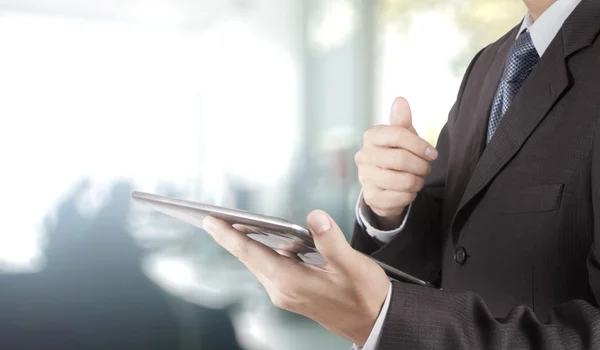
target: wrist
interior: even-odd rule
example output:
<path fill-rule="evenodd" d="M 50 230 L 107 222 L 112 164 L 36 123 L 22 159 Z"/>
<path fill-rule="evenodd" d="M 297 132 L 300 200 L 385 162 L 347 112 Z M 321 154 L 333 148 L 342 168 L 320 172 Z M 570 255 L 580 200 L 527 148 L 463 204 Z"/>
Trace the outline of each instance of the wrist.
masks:
<path fill-rule="evenodd" d="M 374 216 L 377 226 L 380 230 L 386 231 L 390 231 L 398 228 L 403 222 L 406 215 L 407 207 L 405 207 L 399 215 L 387 216 L 381 216 L 374 212 L 373 211 Z"/>
<path fill-rule="evenodd" d="M 375 330 L 379 333 L 383 320 L 386 316 L 388 307 L 386 305 L 391 286 L 391 283 L 386 275 L 386 283 L 381 285 L 381 288 L 378 288 L 378 292 L 373 292 L 369 299 L 369 301 L 361 313 L 362 316 L 356 318 L 357 324 L 352 333 L 352 337 L 349 340 L 362 348 L 368 343 L 373 341 L 368 341 L 372 337 Z"/>
<path fill-rule="evenodd" d="M 389 308 L 391 300 L 392 288 L 392 284 L 386 276 L 385 283 L 382 283 L 382 292 L 385 288 L 385 293 L 381 293 L 381 298 L 374 299 L 371 301 L 380 300 L 382 303 L 377 303 L 371 306 L 371 311 L 378 311 L 375 313 L 369 312 L 364 315 L 362 319 L 371 321 L 367 329 L 369 334 L 357 333 L 361 335 L 352 341 L 352 342 L 361 348 L 370 349 L 377 349 L 380 337 Z M 373 294 L 379 294 L 378 292 Z"/>

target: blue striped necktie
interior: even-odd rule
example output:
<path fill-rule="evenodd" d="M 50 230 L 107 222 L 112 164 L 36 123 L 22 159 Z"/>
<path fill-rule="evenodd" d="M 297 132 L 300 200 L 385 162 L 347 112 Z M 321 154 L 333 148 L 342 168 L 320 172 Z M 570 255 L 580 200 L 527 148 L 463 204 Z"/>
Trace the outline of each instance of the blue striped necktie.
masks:
<path fill-rule="evenodd" d="M 505 67 L 500 84 L 496 93 L 491 110 L 488 128 L 487 141 L 489 143 L 497 129 L 505 113 L 532 70 L 540 59 L 533 43 L 529 32 L 526 31 L 521 34 L 512 47 L 507 59 Z"/>

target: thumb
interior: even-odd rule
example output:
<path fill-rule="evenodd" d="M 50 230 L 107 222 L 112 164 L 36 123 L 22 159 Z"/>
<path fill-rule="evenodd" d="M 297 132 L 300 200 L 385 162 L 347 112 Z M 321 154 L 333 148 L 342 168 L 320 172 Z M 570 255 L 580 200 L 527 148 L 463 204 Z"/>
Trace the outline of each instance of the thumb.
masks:
<path fill-rule="evenodd" d="M 390 125 L 395 126 L 401 126 L 406 128 L 412 132 L 416 134 L 417 133 L 413 126 L 412 115 L 411 109 L 409 104 L 407 100 L 403 97 L 397 97 L 392 106 L 390 117 Z"/>
<path fill-rule="evenodd" d="M 323 256 L 327 262 L 336 265 L 344 265 L 347 260 L 351 259 L 351 255 L 348 254 L 353 251 L 340 228 L 330 216 L 323 211 L 319 210 L 315 210 L 308 215 L 308 226 L 313 236 L 316 247 Z"/>

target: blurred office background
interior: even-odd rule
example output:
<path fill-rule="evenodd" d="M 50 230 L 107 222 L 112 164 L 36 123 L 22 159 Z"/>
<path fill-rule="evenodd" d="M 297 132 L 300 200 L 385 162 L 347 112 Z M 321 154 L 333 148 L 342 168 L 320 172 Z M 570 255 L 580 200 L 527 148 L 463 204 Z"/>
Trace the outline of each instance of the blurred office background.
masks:
<path fill-rule="evenodd" d="M 304 223 L 307 213 L 318 207 L 331 213 L 349 237 L 353 225 L 355 204 L 360 190 L 352 157 L 361 145 L 361 134 L 372 125 L 386 123 L 393 98 L 401 94 L 411 101 L 416 129 L 433 144 L 455 98 L 462 74 L 474 53 L 518 23 L 526 11 L 519 0 L 31 0 L 0 0 L 0 349 L 346 349 L 351 345 L 309 320 L 274 308 L 262 288 L 243 267 L 215 245 L 202 231 L 131 204 L 128 193 L 134 189 L 249 210 Z"/>

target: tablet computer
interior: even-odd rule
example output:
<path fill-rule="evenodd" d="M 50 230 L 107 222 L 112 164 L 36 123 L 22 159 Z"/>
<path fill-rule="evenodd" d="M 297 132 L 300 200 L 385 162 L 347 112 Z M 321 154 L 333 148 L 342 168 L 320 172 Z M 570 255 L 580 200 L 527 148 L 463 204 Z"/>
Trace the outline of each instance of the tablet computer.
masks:
<path fill-rule="evenodd" d="M 135 201 L 174 218 L 184 221 L 199 228 L 203 228 L 203 219 L 208 216 L 214 217 L 229 223 L 242 231 L 250 238 L 274 250 L 283 250 L 296 255 L 305 263 L 315 265 L 327 264 L 325 260 L 316 248 L 310 231 L 304 227 L 279 218 L 261 215 L 235 209 L 221 207 L 147 193 L 139 192 L 133 192 L 132 197 Z M 386 273 L 390 277 L 399 281 L 430 287 L 434 287 L 431 283 L 422 280 L 377 260 L 369 257 L 379 265 Z"/>

